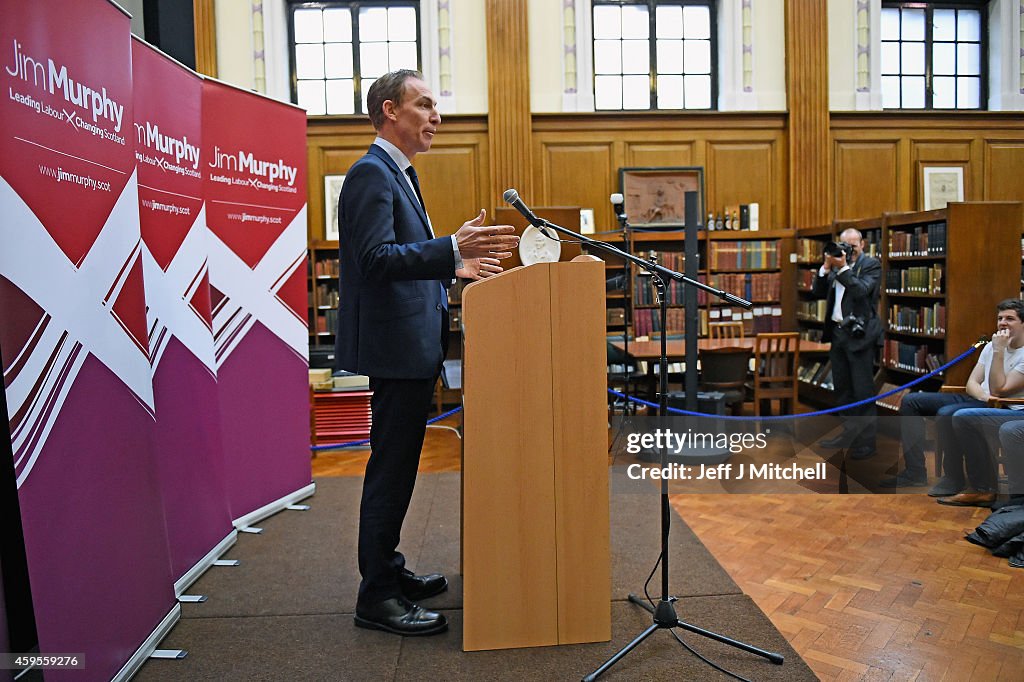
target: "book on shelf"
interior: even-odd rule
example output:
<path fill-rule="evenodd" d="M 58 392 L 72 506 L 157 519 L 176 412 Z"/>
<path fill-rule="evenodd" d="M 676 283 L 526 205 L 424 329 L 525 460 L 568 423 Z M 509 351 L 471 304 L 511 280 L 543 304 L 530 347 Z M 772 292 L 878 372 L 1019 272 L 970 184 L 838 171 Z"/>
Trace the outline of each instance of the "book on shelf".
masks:
<path fill-rule="evenodd" d="M 895 411 L 899 411 L 903 399 L 910 391 L 910 389 L 903 389 L 893 394 L 876 400 L 876 404 L 882 407 Z M 899 387 L 895 384 L 884 381 L 879 391 L 879 396 L 887 393 Z"/>

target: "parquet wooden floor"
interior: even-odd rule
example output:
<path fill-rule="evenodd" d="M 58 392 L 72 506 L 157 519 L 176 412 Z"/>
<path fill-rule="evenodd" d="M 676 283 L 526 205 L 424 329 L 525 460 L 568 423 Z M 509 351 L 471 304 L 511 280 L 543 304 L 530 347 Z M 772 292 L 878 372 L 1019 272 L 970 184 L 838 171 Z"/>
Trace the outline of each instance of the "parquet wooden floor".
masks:
<path fill-rule="evenodd" d="M 750 595 L 822 680 L 936 680 L 994 682 L 1024 681 L 1024 569 L 1011 569 L 1005 561 L 963 540 L 963 533 L 986 518 L 988 510 L 939 506 L 925 495 L 772 495 L 707 494 L 672 496 L 672 505 L 744 591 Z M 420 471 L 459 471 L 460 439 L 450 430 L 428 429 Z M 314 476 L 361 475 L 369 451 L 323 452 L 313 459 Z M 458 424 L 458 414 L 443 423 Z M 684 601 L 679 608 L 685 618 Z"/>

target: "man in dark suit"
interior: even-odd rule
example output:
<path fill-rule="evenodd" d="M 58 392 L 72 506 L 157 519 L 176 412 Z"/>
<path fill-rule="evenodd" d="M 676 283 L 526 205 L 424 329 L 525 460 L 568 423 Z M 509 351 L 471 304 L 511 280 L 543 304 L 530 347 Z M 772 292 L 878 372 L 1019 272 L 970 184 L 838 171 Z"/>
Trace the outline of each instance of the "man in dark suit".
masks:
<path fill-rule="evenodd" d="M 837 404 L 845 405 L 874 396 L 874 362 L 877 344 L 883 331 L 877 312 L 882 264 L 877 259 L 863 253 L 864 240 L 858 230 L 851 228 L 842 232 L 839 240 L 851 248 L 836 255 L 826 254 L 813 284 L 814 295 L 826 299 L 826 316 L 822 341 L 831 343 L 830 356 L 834 389 L 837 395 Z M 876 426 L 873 414 L 876 407 L 871 403 L 843 412 L 851 418 L 845 419 L 843 433 L 837 437 L 820 443 L 824 447 L 848 447 L 847 455 L 853 459 L 865 459 L 875 454 Z"/>
<path fill-rule="evenodd" d="M 449 328 L 447 288 L 456 276 L 477 279 L 501 272 L 499 259 L 509 257 L 518 240 L 511 226 L 484 226 L 484 210 L 449 237 L 434 238 L 412 162 L 417 153 L 428 151 L 441 120 L 432 93 L 417 72 L 405 70 L 385 74 L 370 87 L 367 97 L 369 117 L 379 135 L 367 153 L 349 169 L 340 198 L 340 291 L 336 352 L 338 367 L 369 376 L 372 399 L 371 455 L 366 469 L 360 509 L 359 548 L 360 585 L 355 618 L 356 625 L 403 635 L 429 635 L 446 630 L 446 617 L 415 604 L 447 589 L 447 579 L 441 574 L 416 575 L 405 567 L 405 557 L 397 550 L 401 528 L 412 495 L 434 386 L 446 354 Z"/>

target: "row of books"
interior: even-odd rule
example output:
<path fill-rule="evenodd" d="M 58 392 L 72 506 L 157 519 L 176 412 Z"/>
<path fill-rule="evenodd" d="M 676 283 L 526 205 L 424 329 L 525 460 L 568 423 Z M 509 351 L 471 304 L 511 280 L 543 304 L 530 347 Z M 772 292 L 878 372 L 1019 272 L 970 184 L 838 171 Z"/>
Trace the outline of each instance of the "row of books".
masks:
<path fill-rule="evenodd" d="M 797 372 L 797 376 L 800 381 L 818 386 L 825 389 L 832 390 L 833 388 L 832 369 L 831 362 L 827 359 L 823 360 L 810 360 L 802 362 Z"/>
<path fill-rule="evenodd" d="M 823 334 L 823 329 L 813 328 L 815 329 L 803 329 L 799 331 L 800 339 L 815 342 L 821 342 Z"/>
<path fill-rule="evenodd" d="M 946 254 L 946 222 L 936 222 L 925 225 L 913 227 L 912 231 L 902 231 L 894 230 L 889 233 L 888 255 L 897 257 L 914 256 L 940 256 Z"/>
<path fill-rule="evenodd" d="M 807 291 L 812 291 L 813 283 L 817 275 L 818 268 L 802 268 L 797 271 L 796 280 L 798 290 Z"/>
<path fill-rule="evenodd" d="M 888 270 L 885 274 L 886 283 L 885 287 L 886 293 L 914 293 L 941 294 L 944 290 L 944 268 L 940 263 L 929 266 L 919 266 L 903 268 L 895 268 Z"/>
<path fill-rule="evenodd" d="M 657 293 L 651 277 L 637 274 L 634 279 L 633 301 L 634 305 L 658 305 Z M 673 306 L 684 305 L 685 301 L 685 285 L 675 280 L 668 282 L 667 293 L 668 304 Z M 697 289 L 697 304 L 702 306 L 707 304 L 708 296 L 703 290 Z M 708 281 L 706 275 L 699 275 L 697 281 L 704 282 Z"/>
<path fill-rule="evenodd" d="M 314 261 L 312 265 L 313 271 L 313 275 L 317 277 L 326 276 L 339 277 L 339 260 L 336 258 L 328 258 Z"/>
<path fill-rule="evenodd" d="M 795 310 L 797 319 L 810 320 L 821 322 L 825 320 L 827 309 L 827 301 L 823 299 L 804 301 L 796 301 Z"/>
<path fill-rule="evenodd" d="M 339 293 L 335 285 L 330 284 L 322 283 L 317 285 L 317 297 L 318 305 L 323 306 L 332 306 L 337 307 L 339 303 Z"/>
<path fill-rule="evenodd" d="M 930 306 L 920 306 L 894 305 L 890 306 L 888 319 L 890 329 L 894 331 L 927 334 L 944 334 L 946 330 L 946 306 L 942 303 L 936 303 Z"/>
<path fill-rule="evenodd" d="M 743 321 L 745 335 L 753 336 L 758 333 L 777 332 L 782 331 L 782 311 L 780 306 L 762 306 L 748 311 L 738 307 L 732 308 L 728 307 L 698 310 L 698 327 L 700 336 L 708 336 L 708 322 Z M 660 311 L 656 309 L 638 309 L 633 311 L 633 335 L 638 336 L 648 336 L 653 333 L 661 331 L 660 318 Z M 677 333 L 682 334 L 685 330 L 685 310 L 680 308 L 668 309 L 667 324 L 669 334 Z"/>
<path fill-rule="evenodd" d="M 328 333 L 333 334 L 337 328 L 337 310 L 325 310 L 322 314 L 318 313 L 316 316 L 316 325 L 315 325 L 317 333 Z"/>
<path fill-rule="evenodd" d="M 926 345 L 917 345 L 905 343 L 890 339 L 886 341 L 883 347 L 882 361 L 884 366 L 919 373 L 925 373 L 933 370 L 945 363 L 945 357 L 943 353 L 932 353 L 930 348 Z"/>
<path fill-rule="evenodd" d="M 803 262 L 821 262 L 823 259 L 823 249 L 826 242 L 818 239 L 798 238 L 795 243 L 794 254 L 795 252 L 798 261 Z"/>
<path fill-rule="evenodd" d="M 633 335 L 638 336 L 648 336 L 654 332 L 662 331 L 660 321 L 660 310 L 652 308 L 633 310 Z M 685 329 L 685 308 L 672 308 L 667 311 L 667 325 L 668 333 L 682 333 Z M 706 329 L 707 321 L 707 310 L 699 310 L 699 324 L 702 329 Z"/>
<path fill-rule="evenodd" d="M 758 240 L 758 241 L 712 242 L 709 246 L 709 265 L 711 269 L 773 269 L 779 267 L 779 253 L 777 241 Z"/>
<path fill-rule="evenodd" d="M 710 285 L 746 299 L 753 302 L 760 302 L 779 301 L 781 292 L 781 273 L 775 272 L 771 273 L 743 273 L 715 274 L 710 276 L 707 281 Z"/>

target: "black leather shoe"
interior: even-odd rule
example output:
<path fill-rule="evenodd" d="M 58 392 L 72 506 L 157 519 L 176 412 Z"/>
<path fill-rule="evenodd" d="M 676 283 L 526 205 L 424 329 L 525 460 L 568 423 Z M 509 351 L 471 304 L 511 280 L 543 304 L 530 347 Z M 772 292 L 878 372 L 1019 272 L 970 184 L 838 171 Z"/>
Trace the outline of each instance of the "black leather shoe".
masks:
<path fill-rule="evenodd" d="M 417 602 L 437 595 L 448 589 L 448 581 L 444 575 L 437 573 L 422 575 L 416 575 L 412 572 L 404 568 L 399 571 L 398 579 L 400 588 L 404 597 L 410 601 Z"/>
<path fill-rule="evenodd" d="M 448 624 L 445 615 L 423 609 L 400 596 L 380 602 L 369 607 L 357 607 L 354 621 L 357 627 L 381 630 L 391 633 L 406 636 L 422 636 L 438 634 L 447 630 Z"/>
<path fill-rule="evenodd" d="M 886 488 L 921 487 L 927 485 L 927 480 L 925 476 L 917 477 L 908 475 L 906 472 L 902 472 L 893 477 L 884 479 L 879 482 L 879 487 Z"/>
<path fill-rule="evenodd" d="M 818 445 L 825 448 L 836 449 L 848 446 L 850 438 L 844 433 L 833 438 L 822 440 L 818 442 Z"/>
<path fill-rule="evenodd" d="M 962 481 L 958 481 L 947 476 L 943 476 L 928 492 L 928 495 L 934 497 L 943 497 L 952 496 L 964 491 L 966 484 Z"/>
<path fill-rule="evenodd" d="M 858 446 L 860 447 L 852 448 L 847 451 L 847 456 L 853 460 L 864 460 L 873 457 L 876 453 L 876 449 L 871 446 Z"/>

